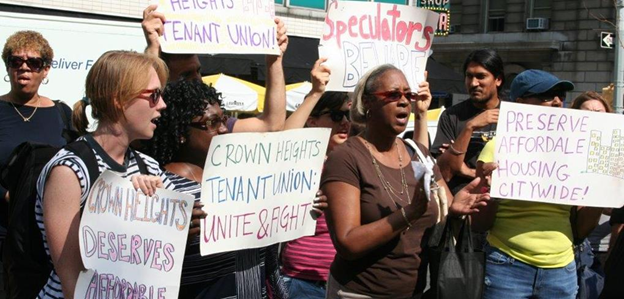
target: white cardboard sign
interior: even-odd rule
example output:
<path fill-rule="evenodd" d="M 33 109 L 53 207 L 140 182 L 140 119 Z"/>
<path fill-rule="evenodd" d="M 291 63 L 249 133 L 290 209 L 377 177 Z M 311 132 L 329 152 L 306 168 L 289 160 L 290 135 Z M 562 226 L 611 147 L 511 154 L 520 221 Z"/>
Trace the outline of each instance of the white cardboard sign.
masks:
<path fill-rule="evenodd" d="M 310 214 L 316 193 L 319 189 L 320 178 L 327 148 L 330 129 L 324 128 L 306 128 L 273 133 L 240 133 L 220 135 L 213 137 L 207 157 L 202 180 L 202 201 L 205 211 L 208 215 L 201 224 L 201 255 L 244 249 L 264 247 L 276 243 L 314 234 L 316 222 Z"/>
<path fill-rule="evenodd" d="M 129 180 L 122 178 L 110 171 L 104 171 L 92 186 L 85 205 L 80 225 L 79 238 L 81 255 L 86 271 L 81 272 L 76 287 L 75 298 L 178 298 L 181 273 L 188 231 L 194 199 L 193 196 L 159 188 L 154 196 L 148 197 L 140 191 L 136 191 Z"/>
<path fill-rule="evenodd" d="M 491 194 L 494 197 L 559 204 L 600 207 L 620 207 L 624 205 L 624 197 L 618 195 L 624 194 L 624 139 L 623 132 L 624 116 L 615 114 L 593 112 L 580 110 L 548 107 L 504 102 L 501 106 L 497 129 L 495 156 L 498 168 L 493 172 Z"/>
<path fill-rule="evenodd" d="M 376 66 L 388 63 L 392 64 L 403 71 L 412 89 L 416 89 L 419 83 L 425 80 L 424 73 L 431 46 L 439 17 L 437 13 L 424 9 L 404 5 L 370 2 L 342 1 L 330 0 L 319 48 L 319 56 L 328 58 L 325 64 L 332 70 L 327 88 L 331 91 L 353 91 L 360 77 Z"/>

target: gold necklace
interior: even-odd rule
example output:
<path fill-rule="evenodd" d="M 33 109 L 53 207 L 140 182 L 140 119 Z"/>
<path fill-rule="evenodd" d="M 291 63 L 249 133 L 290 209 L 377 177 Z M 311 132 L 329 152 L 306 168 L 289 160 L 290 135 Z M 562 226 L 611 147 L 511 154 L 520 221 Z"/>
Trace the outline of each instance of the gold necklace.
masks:
<path fill-rule="evenodd" d="M 406 200 L 408 204 L 411 204 L 411 197 L 410 197 L 405 175 L 402 165 L 402 156 L 398 147 L 398 143 L 395 138 L 395 146 L 396 146 L 399 159 L 399 166 L 401 177 L 401 187 L 400 195 L 396 193 L 398 193 L 390 183 L 385 177 L 381 171 L 380 167 L 377 161 L 374 156 L 371 148 L 367 141 L 362 138 L 362 139 L 370 154 L 372 159 L 372 163 L 377 174 L 381 182 L 384 189 L 397 208 L 402 206 L 394 199 L 396 198 L 400 201 L 404 201 L 401 195 L 406 194 Z"/>
<path fill-rule="evenodd" d="M 29 117 L 25 117 L 18 109 L 12 101 L 8 101 L 19 115 L 23 120 L 25 122 L 30 122 L 30 121 L 37 111 L 41 97 L 39 96 L 35 107 L 33 111 Z"/>

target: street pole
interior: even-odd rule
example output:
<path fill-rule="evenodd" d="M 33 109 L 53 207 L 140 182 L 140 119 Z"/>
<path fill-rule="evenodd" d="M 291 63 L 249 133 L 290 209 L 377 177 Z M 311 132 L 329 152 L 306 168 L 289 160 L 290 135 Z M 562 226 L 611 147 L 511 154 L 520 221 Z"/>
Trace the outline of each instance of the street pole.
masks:
<path fill-rule="evenodd" d="M 620 39 L 624 37 L 624 0 L 617 0 L 616 7 L 616 32 L 614 40 L 615 50 L 615 55 L 614 76 L 615 86 L 613 102 L 614 110 L 616 113 L 621 114 L 624 110 L 624 48 L 622 47 L 624 43 Z"/>

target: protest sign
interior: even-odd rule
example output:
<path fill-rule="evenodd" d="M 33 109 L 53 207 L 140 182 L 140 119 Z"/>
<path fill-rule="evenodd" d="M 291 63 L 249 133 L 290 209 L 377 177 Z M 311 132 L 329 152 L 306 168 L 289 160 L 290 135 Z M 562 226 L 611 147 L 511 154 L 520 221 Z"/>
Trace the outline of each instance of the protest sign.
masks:
<path fill-rule="evenodd" d="M 232 0 L 210 1 L 186 0 L 151 0 L 159 6 L 157 10 L 165 15 L 164 32 L 160 39 L 162 51 L 169 53 L 199 53 L 210 54 L 227 53 L 250 54 L 281 54 L 277 43 L 276 26 L 274 20 L 275 13 L 273 0 Z"/>
<path fill-rule="evenodd" d="M 104 171 L 92 186 L 85 204 L 80 224 L 79 241 L 82 260 L 87 271 L 81 272 L 76 287 L 75 298 L 178 298 L 182 266 L 191 214 L 194 200 L 192 196 L 159 188 L 152 197 L 135 190 L 131 182 L 109 171 Z"/>
<path fill-rule="evenodd" d="M 388 63 L 392 64 L 403 71 L 412 89 L 416 89 L 419 83 L 425 80 L 424 73 L 431 46 L 439 17 L 437 13 L 428 10 L 402 5 L 369 2 L 341 1 L 332 0 L 329 4 L 319 48 L 319 56 L 328 58 L 325 64 L 331 69 L 330 79 L 326 90 L 337 91 L 353 91 L 360 77 L 376 66 Z"/>
<path fill-rule="evenodd" d="M 497 127 L 494 157 L 499 167 L 493 172 L 491 192 L 492 197 L 534 201 L 547 203 L 599 207 L 622 207 L 624 203 L 624 175 L 624 139 L 622 125 L 624 119 L 622 115 L 502 102 Z"/>
<path fill-rule="evenodd" d="M 203 174 L 201 199 L 207 216 L 201 223 L 200 246 L 202 255 L 242 249 L 257 248 L 314 234 L 316 223 L 312 216 L 311 211 L 315 195 L 319 188 L 320 177 L 327 147 L 330 129 L 324 128 L 308 128 L 272 133 L 241 133 L 221 135 L 213 137 L 207 156 Z"/>

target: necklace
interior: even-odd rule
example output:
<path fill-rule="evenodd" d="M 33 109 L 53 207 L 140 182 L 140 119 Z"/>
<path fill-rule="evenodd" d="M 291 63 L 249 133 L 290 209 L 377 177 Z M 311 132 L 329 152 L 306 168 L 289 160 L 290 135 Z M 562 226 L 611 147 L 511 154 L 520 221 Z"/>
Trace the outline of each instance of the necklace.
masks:
<path fill-rule="evenodd" d="M 407 203 L 411 205 L 411 200 L 408 187 L 406 181 L 405 173 L 402 166 L 402 156 L 398 147 L 398 143 L 395 138 L 395 146 L 397 149 L 399 160 L 399 166 L 401 177 L 401 188 L 400 192 L 395 189 L 385 177 L 382 172 L 378 163 L 374 156 L 371 148 L 368 142 L 362 138 L 371 156 L 375 171 L 381 182 L 384 189 L 387 193 L 389 197 L 396 206 L 398 208 L 402 206 L 396 201 L 404 201 L 401 195 L 405 194 Z"/>
<path fill-rule="evenodd" d="M 29 117 L 25 117 L 18 109 L 12 101 L 8 101 L 19 115 L 23 120 L 25 122 L 30 122 L 30 121 L 37 111 L 41 97 L 39 96 L 35 107 L 33 111 Z"/>

